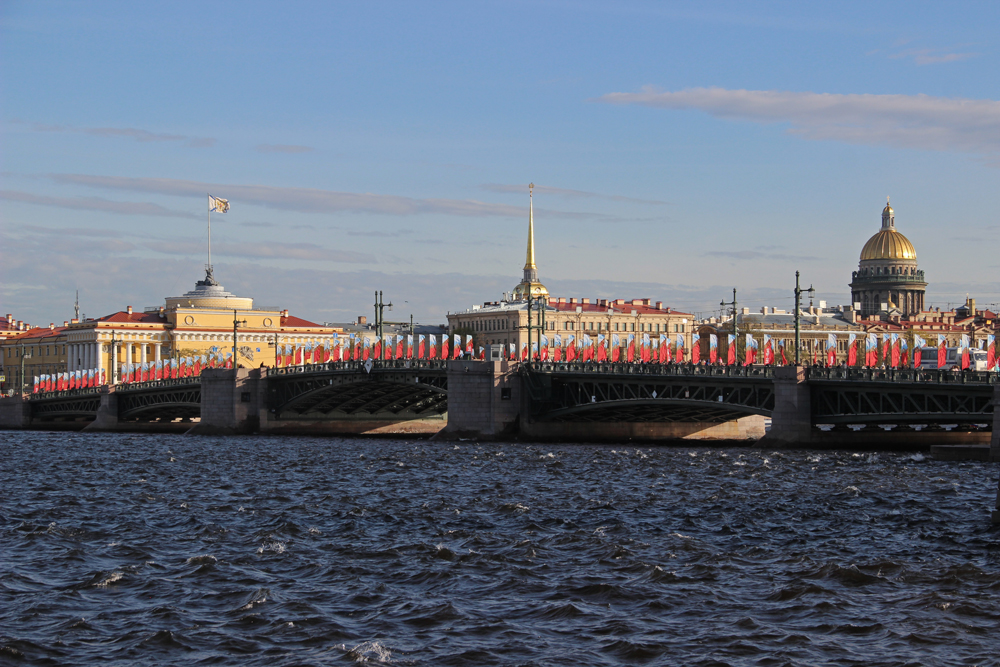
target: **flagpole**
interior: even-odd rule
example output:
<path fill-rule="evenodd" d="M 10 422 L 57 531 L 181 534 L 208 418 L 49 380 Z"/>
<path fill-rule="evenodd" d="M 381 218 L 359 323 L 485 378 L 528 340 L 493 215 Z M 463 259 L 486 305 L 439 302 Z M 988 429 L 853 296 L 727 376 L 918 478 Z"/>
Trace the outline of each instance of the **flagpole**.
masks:
<path fill-rule="evenodd" d="M 208 263 L 206 267 L 208 275 L 211 276 L 212 274 L 211 247 L 211 195 L 208 194 L 209 199 L 208 200 Z"/>

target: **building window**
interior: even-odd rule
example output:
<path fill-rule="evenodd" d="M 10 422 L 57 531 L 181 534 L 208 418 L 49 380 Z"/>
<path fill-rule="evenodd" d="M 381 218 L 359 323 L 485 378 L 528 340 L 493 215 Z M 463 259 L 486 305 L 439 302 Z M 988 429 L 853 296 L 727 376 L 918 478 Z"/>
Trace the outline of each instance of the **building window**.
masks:
<path fill-rule="evenodd" d="M 635 332 L 636 328 L 636 324 L 634 322 L 632 323 L 631 324 L 631 331 L 634 332 Z"/>

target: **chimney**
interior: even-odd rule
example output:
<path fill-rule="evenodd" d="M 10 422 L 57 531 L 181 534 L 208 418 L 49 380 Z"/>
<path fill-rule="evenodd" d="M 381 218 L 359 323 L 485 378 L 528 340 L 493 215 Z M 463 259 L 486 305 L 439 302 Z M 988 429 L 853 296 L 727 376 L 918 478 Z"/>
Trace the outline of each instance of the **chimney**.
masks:
<path fill-rule="evenodd" d="M 367 324 L 367 320 L 366 316 L 359 316 L 357 320 L 358 327 L 359 326 L 363 326 Z"/>
<path fill-rule="evenodd" d="M 590 303 L 590 299 L 588 298 L 582 298 L 581 301 L 582 304 L 588 304 Z"/>
<path fill-rule="evenodd" d="M 558 303 L 566 303 L 566 298 L 564 297 L 559 297 L 558 299 Z"/>
<path fill-rule="evenodd" d="M 651 300 L 647 298 L 642 300 L 642 305 L 648 306 L 651 304 Z"/>
<path fill-rule="evenodd" d="M 126 311 L 128 315 L 131 315 L 133 313 L 133 309 L 132 306 L 128 305 Z"/>
<path fill-rule="evenodd" d="M 51 322 L 49 326 L 50 330 L 54 330 L 55 326 L 55 324 Z"/>
<path fill-rule="evenodd" d="M 577 299 L 575 298 L 570 298 L 569 304 L 573 304 L 577 303 Z"/>
<path fill-rule="evenodd" d="M 661 310 L 663 309 L 663 302 L 661 301 L 657 301 L 655 305 L 656 309 Z"/>
<path fill-rule="evenodd" d="M 63 325 L 64 327 L 68 327 L 69 323 L 68 321 L 64 321 Z"/>
<path fill-rule="evenodd" d="M 969 314 L 974 317 L 976 313 L 976 298 L 968 298 L 969 310 Z"/>

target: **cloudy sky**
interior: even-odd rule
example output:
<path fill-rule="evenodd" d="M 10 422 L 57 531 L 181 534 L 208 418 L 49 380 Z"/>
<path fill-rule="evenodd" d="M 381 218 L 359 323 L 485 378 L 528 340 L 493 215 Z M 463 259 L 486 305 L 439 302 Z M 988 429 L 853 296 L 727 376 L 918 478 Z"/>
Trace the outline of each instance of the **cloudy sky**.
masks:
<path fill-rule="evenodd" d="M 828 301 L 844 304 L 861 245 L 877 230 L 885 197 L 891 195 L 899 229 L 913 241 L 929 281 L 928 302 L 945 307 L 970 293 L 982 303 L 1000 303 L 1000 206 L 996 203 L 1000 173 L 1000 6 L 996 3 L 854 3 L 552 2 L 80 3 L 7 0 L 1 4 L 0 309 L 37 324 L 69 319 L 76 289 L 87 316 L 156 305 L 193 287 L 205 262 L 206 192 L 231 200 L 231 212 L 213 217 L 215 276 L 230 290 L 316 321 L 345 321 L 371 311 L 373 289 L 395 302 L 392 318 L 442 323 L 447 312 L 499 297 L 520 280 L 527 220 L 527 183 L 534 181 L 538 263 L 542 279 L 557 296 L 651 298 L 708 316 L 736 286 L 746 305 L 788 307 L 796 268 Z"/>

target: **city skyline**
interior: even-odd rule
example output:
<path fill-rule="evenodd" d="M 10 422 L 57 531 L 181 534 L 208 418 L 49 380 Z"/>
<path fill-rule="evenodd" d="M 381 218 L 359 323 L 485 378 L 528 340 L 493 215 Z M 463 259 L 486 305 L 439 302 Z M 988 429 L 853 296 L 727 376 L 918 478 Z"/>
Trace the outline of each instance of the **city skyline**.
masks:
<path fill-rule="evenodd" d="M 611 9 L 591 3 L 383 5 L 377 8 L 300 4 L 281 13 L 268 5 L 139 7 L 123 4 L 9 3 L 2 10 L 4 81 L 2 210 L 4 310 L 37 325 L 71 318 L 75 290 L 88 317 L 153 305 L 188 291 L 204 272 L 206 193 L 229 199 L 233 210 L 213 218 L 215 277 L 229 290 L 318 322 L 343 322 L 371 312 L 372 289 L 380 289 L 397 305 L 390 318 L 442 324 L 448 312 L 498 298 L 518 282 L 528 217 L 527 183 L 534 181 L 538 275 L 555 297 L 650 298 L 708 317 L 736 285 L 746 306 L 790 306 L 795 269 L 831 304 L 847 303 L 862 244 L 877 230 L 886 195 L 891 195 L 899 228 L 914 244 L 927 279 L 927 306 L 959 305 L 968 291 L 985 307 L 1000 302 L 1000 291 L 988 277 L 1000 230 L 990 198 L 1000 167 L 1000 99 L 995 75 L 997 7 L 984 3 L 952 8 L 840 5 L 837 12 L 772 3 L 716 5 L 628 3 Z"/>

